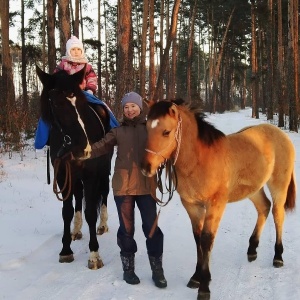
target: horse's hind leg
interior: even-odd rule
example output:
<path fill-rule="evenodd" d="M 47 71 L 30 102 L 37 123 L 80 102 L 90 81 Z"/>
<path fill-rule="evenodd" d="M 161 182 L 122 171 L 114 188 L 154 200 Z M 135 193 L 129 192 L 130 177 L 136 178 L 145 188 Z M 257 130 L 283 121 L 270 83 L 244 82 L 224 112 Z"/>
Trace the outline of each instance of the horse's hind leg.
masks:
<path fill-rule="evenodd" d="M 256 224 L 252 234 L 249 240 L 249 245 L 247 253 L 249 262 L 256 260 L 257 256 L 257 248 L 259 244 L 259 240 L 263 229 L 270 210 L 271 203 L 269 199 L 267 198 L 263 189 L 262 187 L 257 193 L 253 195 L 249 198 L 253 203 L 257 211 L 258 216 Z"/>
<path fill-rule="evenodd" d="M 272 210 L 275 225 L 276 231 L 275 256 L 274 254 L 273 265 L 275 267 L 282 267 L 283 265 L 283 260 L 282 256 L 283 252 L 282 235 L 283 225 L 285 217 L 285 214 L 284 205 L 280 205 L 275 202 L 274 202 Z"/>

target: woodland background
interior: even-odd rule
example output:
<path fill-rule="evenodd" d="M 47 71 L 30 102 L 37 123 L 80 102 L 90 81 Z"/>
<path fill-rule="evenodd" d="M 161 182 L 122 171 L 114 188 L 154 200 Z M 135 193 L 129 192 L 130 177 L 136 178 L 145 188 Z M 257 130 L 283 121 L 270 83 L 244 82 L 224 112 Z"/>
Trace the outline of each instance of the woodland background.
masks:
<path fill-rule="evenodd" d="M 300 111 L 299 92 L 299 0 L 143 0 L 97 0 L 0 0 L 1 33 L 0 40 L 0 146 L 21 147 L 29 137 L 33 137 L 39 115 L 39 98 L 41 87 L 35 72 L 36 63 L 47 72 L 52 73 L 58 61 L 65 53 L 66 42 L 73 34 L 83 40 L 88 58 L 98 75 L 98 97 L 108 103 L 117 117 L 121 117 L 120 100 L 125 92 L 133 90 L 141 94 L 144 98 L 156 100 L 163 99 L 182 98 L 188 102 L 202 107 L 204 111 L 211 113 L 220 113 L 238 108 L 252 107 L 252 118 L 259 118 L 259 112 L 265 113 L 269 121 L 277 113 L 278 126 L 287 128 L 298 133 Z M 13 37 L 12 30 L 17 33 Z"/>

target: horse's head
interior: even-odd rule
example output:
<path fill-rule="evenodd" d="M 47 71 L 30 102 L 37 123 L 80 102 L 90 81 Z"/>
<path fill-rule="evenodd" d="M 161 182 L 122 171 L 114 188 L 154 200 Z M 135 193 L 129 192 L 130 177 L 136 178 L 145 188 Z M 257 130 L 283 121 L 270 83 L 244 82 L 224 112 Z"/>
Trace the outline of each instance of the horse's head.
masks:
<path fill-rule="evenodd" d="M 88 139 L 85 125 L 88 118 L 88 106 L 87 101 L 79 86 L 84 78 L 85 69 L 82 70 L 72 75 L 68 75 L 65 71 L 60 71 L 51 75 L 44 72 L 38 67 L 36 68 L 37 74 L 43 85 L 43 90 L 41 96 L 41 110 L 42 118 L 51 125 L 52 129 L 51 136 L 54 135 L 50 143 L 51 152 L 56 153 L 56 157 L 60 157 L 67 153 L 71 152 L 74 158 L 78 160 L 81 160 L 89 158 L 91 153 L 91 147 Z"/>
<path fill-rule="evenodd" d="M 148 135 L 145 153 L 142 163 L 142 171 L 145 176 L 153 176 L 156 172 L 157 168 L 167 159 L 170 159 L 178 146 L 178 138 L 180 138 L 181 120 L 177 105 L 173 102 L 167 101 L 159 101 L 151 106 L 149 112 L 147 119 L 147 127 Z"/>

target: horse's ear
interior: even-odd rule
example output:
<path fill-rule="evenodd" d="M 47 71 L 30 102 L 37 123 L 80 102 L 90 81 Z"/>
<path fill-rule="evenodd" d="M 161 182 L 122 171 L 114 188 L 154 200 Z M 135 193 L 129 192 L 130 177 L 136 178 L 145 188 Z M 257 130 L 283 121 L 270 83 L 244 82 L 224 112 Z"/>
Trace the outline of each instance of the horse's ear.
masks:
<path fill-rule="evenodd" d="M 85 76 L 86 70 L 86 66 L 85 64 L 84 68 L 77 72 L 72 75 L 71 75 L 76 85 L 80 85 L 83 81 Z"/>
<path fill-rule="evenodd" d="M 175 117 L 177 117 L 179 113 L 178 110 L 177 106 L 178 105 L 174 104 L 169 108 L 169 112 L 170 116 Z"/>
<path fill-rule="evenodd" d="M 143 100 L 146 104 L 148 108 L 149 108 L 154 104 L 157 102 L 151 99 L 149 100 L 145 98 Z"/>
<path fill-rule="evenodd" d="M 44 86 L 48 86 L 49 84 L 51 75 L 50 75 L 46 73 L 41 69 L 40 69 L 38 65 L 36 65 L 36 72 L 39 78 L 43 85 Z"/>

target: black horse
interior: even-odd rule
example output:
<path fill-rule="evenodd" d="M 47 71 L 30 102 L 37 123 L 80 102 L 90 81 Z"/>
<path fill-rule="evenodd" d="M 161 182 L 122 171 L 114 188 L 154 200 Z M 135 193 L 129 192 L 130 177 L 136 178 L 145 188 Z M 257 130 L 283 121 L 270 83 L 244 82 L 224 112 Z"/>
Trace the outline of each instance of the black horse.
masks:
<path fill-rule="evenodd" d="M 37 66 L 37 74 L 43 85 L 41 97 L 41 118 L 51 126 L 49 141 L 51 162 L 54 168 L 54 182 L 53 189 L 59 199 L 63 201 L 62 215 L 64 224 L 64 230 L 62 240 L 63 247 L 59 255 L 59 262 L 72 262 L 74 259 L 70 241 L 81 238 L 82 214 L 81 216 L 82 199 L 85 199 L 84 214 L 89 227 L 90 239 L 89 244 L 90 254 L 88 264 L 89 269 L 97 269 L 102 267 L 103 263 L 98 252 L 99 246 L 96 233 L 96 225 L 101 203 L 106 204 L 109 191 L 109 181 L 111 158 L 111 154 L 105 155 L 95 159 L 89 159 L 91 152 L 91 144 L 101 139 L 109 129 L 110 118 L 107 109 L 102 106 L 89 103 L 85 97 L 79 86 L 84 76 L 85 69 L 69 76 L 65 71 L 60 71 L 51 75 L 44 72 Z M 75 200 L 75 209 L 74 228 L 71 233 L 71 223 L 74 215 L 73 196 Z"/>

